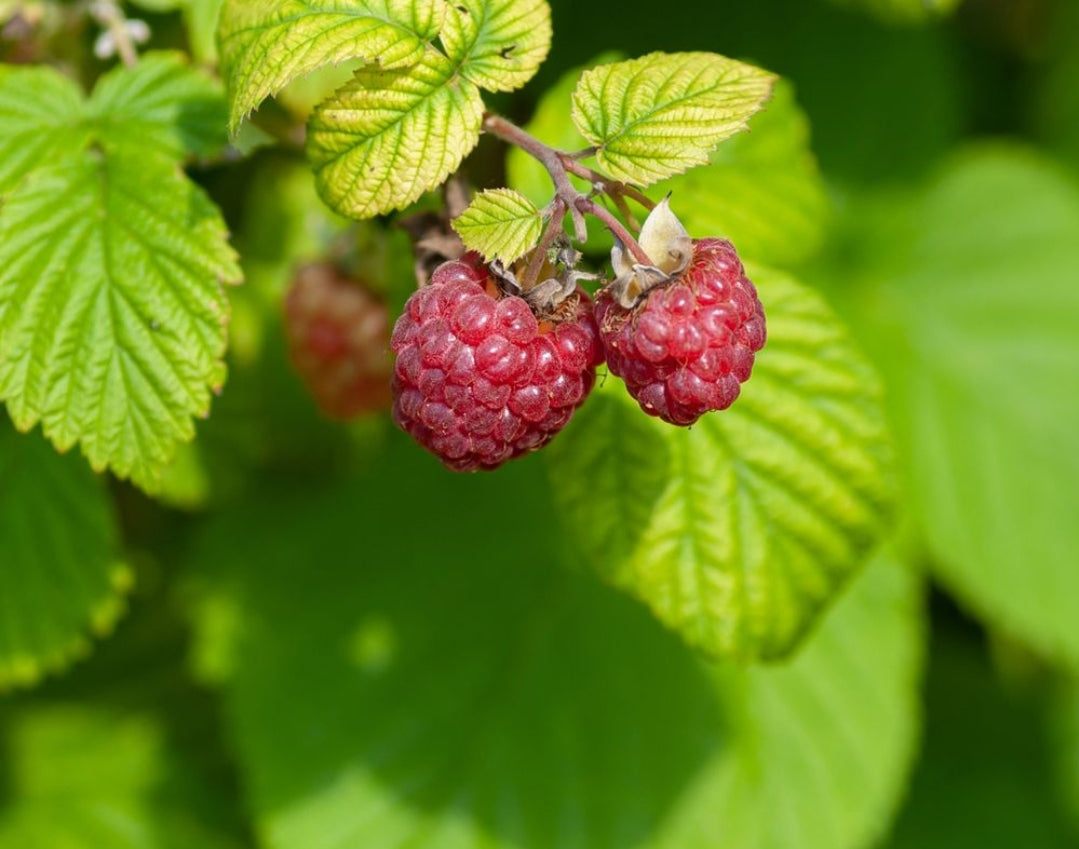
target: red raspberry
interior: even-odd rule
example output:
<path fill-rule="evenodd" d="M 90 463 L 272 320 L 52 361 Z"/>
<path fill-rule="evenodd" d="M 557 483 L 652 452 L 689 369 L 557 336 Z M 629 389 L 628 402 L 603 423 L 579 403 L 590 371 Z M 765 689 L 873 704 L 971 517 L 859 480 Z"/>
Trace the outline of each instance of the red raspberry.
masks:
<path fill-rule="evenodd" d="M 566 424 L 592 388 L 601 351 L 589 296 L 579 289 L 559 305 L 555 316 L 539 320 L 522 297 L 502 294 L 477 255 L 471 253 L 459 261 L 446 262 L 433 272 L 430 283 L 412 295 L 394 329 L 391 344 L 397 356 L 393 380 L 395 421 L 449 468 L 460 472 L 495 468 L 508 460 L 545 446 Z"/>
<path fill-rule="evenodd" d="M 691 425 L 707 411 L 727 409 L 738 397 L 741 384 L 750 377 L 755 354 L 764 345 L 766 337 L 764 310 L 732 244 L 724 239 L 696 239 L 688 266 L 670 282 L 651 288 L 634 307 L 626 309 L 607 288 L 596 297 L 596 316 L 610 371 L 621 378 L 644 411 L 675 425 Z"/>
<path fill-rule="evenodd" d="M 290 358 L 322 412 L 335 419 L 348 420 L 363 413 L 385 409 L 390 403 L 389 315 L 385 305 L 358 281 L 349 277 L 331 263 L 316 263 L 300 269 L 284 301 L 285 329 Z"/>

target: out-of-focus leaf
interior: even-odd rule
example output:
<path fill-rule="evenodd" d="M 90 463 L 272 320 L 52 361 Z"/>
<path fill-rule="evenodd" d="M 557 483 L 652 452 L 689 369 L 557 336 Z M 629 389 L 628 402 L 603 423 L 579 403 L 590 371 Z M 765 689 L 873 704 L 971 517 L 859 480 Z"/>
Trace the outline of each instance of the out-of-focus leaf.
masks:
<path fill-rule="evenodd" d="M 194 689 L 182 676 L 183 631 L 160 594 L 136 599 L 118 634 L 71 674 L 30 694 L 0 701 L 0 749 L 4 754 L 3 780 L 0 784 L 0 846 L 36 849 L 237 849 L 249 845 L 237 804 L 237 792 L 216 724 L 216 707 L 206 693 Z"/>
<path fill-rule="evenodd" d="M 0 691 L 14 685 L 34 684 L 44 673 L 58 670 L 90 650 L 90 636 L 109 632 L 124 608 L 124 596 L 132 581 L 131 570 L 120 560 L 117 530 L 106 490 L 78 456 L 60 457 L 37 433 L 17 435 L 6 421 L 0 421 L 0 598 Z"/>
<path fill-rule="evenodd" d="M 1062 686 L 1056 700 L 1053 718 L 1055 767 L 1058 781 L 1059 796 L 1067 807 L 1075 828 L 1079 830 L 1079 680 L 1073 677 L 1068 683 Z"/>
<path fill-rule="evenodd" d="M 951 162 L 921 196 L 911 201 L 888 196 L 874 204 L 851 207 L 850 270 L 829 270 L 828 279 L 857 281 L 835 293 L 885 375 L 893 421 L 900 441 L 910 497 L 908 502 L 934 553 L 939 577 L 967 606 L 1046 653 L 1079 663 L 1079 522 L 1079 285 L 1079 191 L 1062 170 L 1041 158 L 1017 150 L 990 149 L 971 152 Z"/>
<path fill-rule="evenodd" d="M 993 671 L 982 647 L 969 636 L 948 628 L 944 620 L 933 636 L 926 695 L 926 726 L 922 758 L 915 770 L 908 796 L 891 837 L 879 849 L 1031 849 L 1037 847 L 1065 849 L 1079 844 L 1079 831 L 1070 827 L 1051 782 L 1051 751 L 1045 725 L 1044 703 L 1033 692 L 1007 687 Z"/>
<path fill-rule="evenodd" d="M 959 4 L 961 0 L 831 0 L 841 5 L 860 7 L 888 21 L 897 22 L 918 22 L 942 16 L 954 10 Z"/>
<path fill-rule="evenodd" d="M 230 716 L 262 841 L 272 849 L 454 847 L 756 849 L 786 846 L 797 833 L 800 847 L 855 849 L 880 833 L 901 789 L 915 731 L 915 681 L 920 658 L 915 586 L 909 574 L 881 561 L 852 590 L 789 667 L 765 668 L 704 667 L 634 603 L 583 574 L 561 570 L 540 469 L 528 459 L 488 477 L 451 477 L 401 436 L 372 477 L 321 493 L 262 488 L 260 498 L 218 518 L 194 550 L 205 580 L 227 601 L 213 605 L 203 656 L 226 682 Z"/>
<path fill-rule="evenodd" d="M 784 275 L 762 269 L 751 272 L 766 310 L 769 339 L 739 400 L 727 411 L 709 414 L 689 430 L 648 418 L 613 377 L 596 392 L 562 437 L 548 449 L 559 507 L 581 548 L 602 576 L 649 604 L 658 617 L 693 646 L 715 656 L 775 659 L 790 652 L 864 559 L 884 530 L 892 493 L 891 451 L 877 378 L 839 320 L 817 295 Z"/>

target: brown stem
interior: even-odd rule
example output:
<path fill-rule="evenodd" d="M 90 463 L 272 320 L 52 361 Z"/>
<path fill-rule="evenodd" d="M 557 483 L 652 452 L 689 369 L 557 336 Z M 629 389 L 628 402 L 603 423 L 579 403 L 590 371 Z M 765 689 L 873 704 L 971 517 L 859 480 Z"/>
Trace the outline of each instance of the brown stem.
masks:
<path fill-rule="evenodd" d="M 565 219 L 568 209 L 563 199 L 557 196 L 552 205 L 551 217 L 538 245 L 535 249 L 523 276 L 520 282 L 522 289 L 526 292 L 536 284 L 548 251 L 558 237 L 563 232 Z"/>
<path fill-rule="evenodd" d="M 577 162 L 572 155 L 553 149 L 502 117 L 491 113 L 484 113 L 483 129 L 506 142 L 522 149 L 542 164 L 555 184 L 556 202 L 560 201 L 573 219 L 576 239 L 581 244 L 588 238 L 584 214 L 590 214 L 600 219 L 640 263 L 652 265 L 648 257 L 625 227 L 607 210 L 576 189 L 569 177 L 571 173 L 588 180 L 601 191 L 613 197 L 625 194 L 650 209 L 654 204 L 635 189 L 607 179 L 593 170 Z"/>
<path fill-rule="evenodd" d="M 639 264 L 651 266 L 655 265 L 638 243 L 617 218 L 601 205 L 584 196 L 580 196 L 576 202 L 577 208 L 600 219 L 611 232 L 630 252 Z"/>
<path fill-rule="evenodd" d="M 611 180 L 577 161 L 578 155 L 591 155 L 595 149 L 589 149 L 578 154 L 563 155 L 563 163 L 568 171 L 578 177 L 588 180 L 601 191 L 613 198 L 624 197 L 629 197 L 649 211 L 654 208 L 655 203 L 638 189 L 625 183 Z"/>

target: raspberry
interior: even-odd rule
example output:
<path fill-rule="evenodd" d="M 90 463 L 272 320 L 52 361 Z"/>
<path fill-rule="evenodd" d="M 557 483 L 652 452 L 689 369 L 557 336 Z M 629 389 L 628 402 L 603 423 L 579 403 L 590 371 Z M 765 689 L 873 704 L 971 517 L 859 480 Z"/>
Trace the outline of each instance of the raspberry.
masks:
<path fill-rule="evenodd" d="M 677 247 L 670 236 L 675 229 L 669 226 L 666 240 L 657 245 L 653 227 L 650 256 L 673 257 L 674 274 L 665 276 L 672 269 L 634 266 L 628 277 L 651 277 L 643 286 L 627 277 L 600 292 L 596 300 L 596 316 L 610 371 L 624 380 L 628 390 L 645 412 L 677 425 L 690 426 L 708 411 L 726 409 L 737 399 L 742 385 L 750 376 L 755 356 L 766 340 L 765 316 L 755 289 L 730 242 L 720 239 L 689 240 L 686 235 Z M 621 295 L 636 288 L 642 290 L 630 306 Z M 628 269 L 627 263 L 617 251 L 614 258 L 616 268 Z M 673 217 L 661 204 L 656 211 Z M 647 234 L 642 230 L 642 248 Z"/>
<path fill-rule="evenodd" d="M 393 381 L 395 422 L 452 470 L 467 471 L 496 468 L 507 460 L 544 447 L 566 424 L 592 388 L 601 351 L 589 296 L 579 288 L 558 305 L 555 314 L 538 319 L 523 297 L 503 294 L 477 255 L 468 253 L 462 260 L 446 262 L 434 271 L 429 284 L 412 294 L 394 329 L 391 344 L 397 356 Z"/>
<path fill-rule="evenodd" d="M 359 281 L 349 277 L 331 263 L 316 263 L 299 269 L 284 302 L 285 329 L 290 359 L 322 412 L 335 419 L 348 420 L 361 414 L 387 408 L 390 403 L 389 317 L 385 305 Z"/>

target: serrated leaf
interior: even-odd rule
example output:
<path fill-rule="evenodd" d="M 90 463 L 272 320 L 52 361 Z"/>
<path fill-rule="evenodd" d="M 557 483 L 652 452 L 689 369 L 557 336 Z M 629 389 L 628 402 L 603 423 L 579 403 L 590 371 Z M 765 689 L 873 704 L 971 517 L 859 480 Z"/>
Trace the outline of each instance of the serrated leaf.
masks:
<path fill-rule="evenodd" d="M 203 192 L 187 180 L 174 161 L 186 152 L 209 152 L 217 143 L 207 117 L 221 106 L 215 85 L 174 55 L 148 53 L 137 66 L 109 73 L 89 101 L 75 100 L 69 84 L 53 70 L 0 73 L 0 123 L 9 133 L 0 136 L 0 161 L 9 151 L 18 170 L 6 172 L 0 186 L 0 395 L 18 427 L 25 430 L 42 421 L 44 433 L 63 451 L 78 443 L 96 469 L 108 468 L 150 490 L 179 442 L 193 437 L 191 416 L 207 414 L 211 392 L 223 383 L 227 303 L 220 285 L 241 277 L 219 213 Z M 42 109 L 16 108 L 22 86 L 40 84 Z"/>
<path fill-rule="evenodd" d="M 789 654 L 863 561 L 884 530 L 892 493 L 890 442 L 886 433 L 878 380 L 838 320 L 819 297 L 782 274 L 761 269 L 751 272 L 765 307 L 769 339 L 740 398 L 729 410 L 708 415 L 691 429 L 678 428 L 644 416 L 616 379 L 610 377 L 576 416 L 567 433 L 545 452 L 551 462 L 557 502 L 576 540 L 601 575 L 648 604 L 659 619 L 707 655 L 773 659 Z"/>
<path fill-rule="evenodd" d="M 428 847 L 643 849 L 855 849 L 879 834 L 899 795 L 912 749 L 920 632 L 912 576 L 882 562 L 853 589 L 792 664 L 772 669 L 704 668 L 639 607 L 580 572 L 561 569 L 539 469 L 529 462 L 482 479 L 446 476 L 401 439 L 371 477 L 331 491 L 303 492 L 273 487 L 208 528 L 195 553 L 204 575 L 226 596 L 210 625 L 226 663 L 228 711 L 262 842 L 270 849 L 319 849 Z M 517 521 L 473 521 L 476 504 L 504 505 L 541 523 L 535 534 Z M 263 529 L 283 529 L 271 542 Z"/>
<path fill-rule="evenodd" d="M 124 595 L 131 582 L 131 571 L 120 561 L 117 528 L 105 489 L 78 457 L 61 457 L 37 434 L 17 435 L 6 421 L 0 421 L 0 550 L 3 558 L 0 570 L 0 689 L 36 683 L 45 673 L 58 671 L 90 650 L 90 637 L 108 632 L 124 608 Z"/>
<path fill-rule="evenodd" d="M 83 96 L 76 84 L 49 68 L 28 68 L 12 66 L 0 66 L 0 199 L 25 174 L 41 163 L 49 162 L 88 139 L 89 130 L 80 120 L 86 112 Z"/>
<path fill-rule="evenodd" d="M 444 24 L 439 36 L 446 53 L 460 68 L 464 78 L 489 91 L 510 91 L 520 88 L 532 78 L 549 53 L 552 34 L 549 4 L 544 0 L 461 0 L 448 5 Z"/>
<path fill-rule="evenodd" d="M 602 66 L 584 72 L 573 94 L 572 119 L 584 137 L 595 147 L 599 168 L 615 179 L 644 186 L 708 162 L 708 155 L 721 141 L 746 128 L 749 118 L 760 110 L 769 97 L 776 77 L 755 67 L 712 53 L 652 53 L 640 58 Z"/>
<path fill-rule="evenodd" d="M 228 304 L 220 284 L 238 279 L 239 274 L 217 207 L 173 164 L 152 156 L 103 157 L 92 150 L 31 173 L 0 205 L 0 394 L 17 426 L 24 431 L 41 422 L 45 433 L 62 451 L 78 443 L 95 469 L 108 468 L 150 490 L 180 442 L 194 437 L 193 416 L 207 414 L 213 389 L 223 384 Z"/>
<path fill-rule="evenodd" d="M 496 189 L 482 192 L 474 198 L 467 209 L 452 222 L 454 230 L 459 234 L 467 248 L 478 251 L 489 261 L 498 259 L 506 263 L 512 263 L 537 244 L 543 230 L 543 218 L 541 213 L 529 199 L 510 189 Z"/>
<path fill-rule="evenodd" d="M 225 0 L 220 16 L 219 33 L 222 73 L 228 87 L 230 107 L 230 126 L 234 132 L 240 121 L 267 97 L 275 93 L 292 80 L 324 66 L 358 58 L 377 63 L 384 69 L 407 66 L 422 60 L 428 41 L 437 35 L 441 26 L 444 4 L 438 0 L 287 0 L 278 3 L 267 0 Z"/>
<path fill-rule="evenodd" d="M 436 51 L 430 49 L 418 63 L 403 71 L 360 69 L 352 80 L 317 108 L 309 124 L 307 152 L 313 166 L 320 195 L 336 212 L 355 218 L 365 218 L 403 208 L 443 182 L 477 143 L 484 106 L 477 87 L 458 76 L 456 66 Z"/>
<path fill-rule="evenodd" d="M 851 207 L 851 247 L 843 252 L 855 265 L 834 274 L 853 283 L 836 300 L 851 307 L 853 320 L 888 381 L 890 409 L 901 449 L 912 514 L 926 535 L 940 580 L 974 611 L 1048 654 L 1079 662 L 1079 573 L 1076 569 L 1079 527 L 1075 520 L 1079 494 L 1079 287 L 1079 189 L 1061 169 L 1029 152 L 992 148 L 971 151 L 949 163 L 922 195 L 910 200 L 887 196 Z"/>
<path fill-rule="evenodd" d="M 183 53 L 156 52 L 145 54 L 134 68 L 120 67 L 104 75 L 95 86 L 87 107 L 88 117 L 95 122 L 106 144 L 135 151 L 153 148 L 176 158 L 189 154 L 206 158 L 217 153 L 228 143 L 225 125 L 227 111 L 221 84 L 208 75 L 190 66 Z"/>
<path fill-rule="evenodd" d="M 832 0 L 839 5 L 860 7 L 886 20 L 901 22 L 916 22 L 942 16 L 951 12 L 958 7 L 960 0 Z"/>
<path fill-rule="evenodd" d="M 743 258 L 775 266 L 791 266 L 806 260 L 820 249 L 831 211 L 825 185 L 810 149 L 808 120 L 795 101 L 792 85 L 780 79 L 768 107 L 749 121 L 749 132 L 735 136 L 716 150 L 708 164 L 656 186 L 652 194 L 658 197 L 672 192 L 671 205 L 692 237 L 720 236 L 732 240 Z"/>

